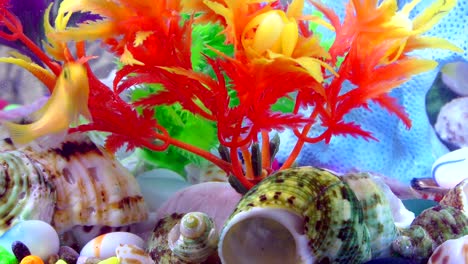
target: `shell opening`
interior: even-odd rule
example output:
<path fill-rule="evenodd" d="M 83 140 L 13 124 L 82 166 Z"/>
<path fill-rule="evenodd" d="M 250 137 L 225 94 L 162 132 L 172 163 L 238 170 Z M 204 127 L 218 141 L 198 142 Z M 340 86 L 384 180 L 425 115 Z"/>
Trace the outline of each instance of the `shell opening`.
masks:
<path fill-rule="evenodd" d="M 309 263 L 313 263 L 313 258 L 307 245 L 308 241 L 303 231 L 303 218 L 289 211 L 278 209 L 253 208 L 249 211 L 239 213 L 229 221 L 223 230 L 218 247 L 219 255 L 223 263 L 229 264 L 232 263 L 241 264 L 254 263 L 258 264 Z"/>

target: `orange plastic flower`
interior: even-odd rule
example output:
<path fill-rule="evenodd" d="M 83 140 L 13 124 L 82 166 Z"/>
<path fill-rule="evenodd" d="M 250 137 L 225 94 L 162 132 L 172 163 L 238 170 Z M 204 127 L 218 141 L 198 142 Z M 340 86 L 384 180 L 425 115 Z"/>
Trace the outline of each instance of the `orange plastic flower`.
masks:
<path fill-rule="evenodd" d="M 336 39 L 330 50 L 333 59 L 343 55 L 348 51 L 351 44 L 357 47 L 361 47 L 358 53 L 360 58 L 364 59 L 372 55 L 374 47 L 386 42 L 391 42 L 390 46 L 381 59 L 381 63 L 390 63 L 398 59 L 406 53 L 416 49 L 429 48 L 441 48 L 459 52 L 462 51 L 446 40 L 437 37 L 421 36 L 421 34 L 427 31 L 433 26 L 447 13 L 456 5 L 456 0 L 440 0 L 436 1 L 417 16 L 414 20 L 410 20 L 409 14 L 412 10 L 421 0 L 414 0 L 407 4 L 400 10 L 398 10 L 397 0 L 384 0 L 379 5 L 377 0 L 351 0 L 347 6 L 345 19 L 341 25 L 338 19 L 334 12 L 316 1 L 312 2 L 317 8 L 324 12 L 329 19 L 336 31 Z"/>

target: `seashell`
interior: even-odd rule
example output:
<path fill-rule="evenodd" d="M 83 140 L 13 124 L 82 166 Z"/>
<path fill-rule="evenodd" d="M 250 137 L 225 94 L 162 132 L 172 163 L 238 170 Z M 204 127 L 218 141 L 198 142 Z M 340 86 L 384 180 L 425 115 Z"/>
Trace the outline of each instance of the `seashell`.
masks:
<path fill-rule="evenodd" d="M 96 257 L 102 259 L 111 258 L 109 257 L 115 256 L 115 252 L 116 248 L 122 244 L 131 244 L 141 248 L 144 246 L 144 241 L 138 236 L 134 234 L 126 232 L 111 232 L 97 237 L 88 242 L 80 251 L 80 256 Z"/>
<path fill-rule="evenodd" d="M 19 151 L 29 159 L 20 159 L 19 166 L 26 166 L 31 162 L 38 172 L 43 174 L 46 182 L 52 185 L 56 192 L 56 202 L 51 223 L 60 234 L 77 225 L 97 225 L 122 226 L 146 220 L 148 216 L 148 211 L 137 182 L 134 177 L 106 152 L 98 147 L 84 134 L 75 133 L 67 136 L 66 142 L 61 143 L 59 147 L 51 149 L 45 149 L 35 145 L 29 145 L 15 151 L 10 150 L 14 148 L 9 139 L 5 139 L 0 145 L 0 150 L 3 150 L 0 160 L 0 164 L 10 164 L 13 158 L 5 158 L 17 156 Z"/>
<path fill-rule="evenodd" d="M 51 225 L 43 221 L 37 220 L 29 220 L 20 222 L 11 228 L 0 237 L 0 245 L 12 253 L 12 244 L 16 241 L 20 241 L 26 245 L 32 255 L 38 256 L 44 260 L 46 260 L 50 255 L 57 254 L 59 250 L 59 238 L 57 233 Z"/>
<path fill-rule="evenodd" d="M 437 247 L 429 259 L 428 264 L 455 264 L 468 263 L 468 235 L 455 239 L 451 239 L 446 241 Z"/>
<path fill-rule="evenodd" d="M 468 220 L 463 212 L 453 207 L 444 205 L 439 205 L 434 207 L 426 209 L 418 216 L 415 219 L 409 228 L 405 229 L 401 229 L 401 234 L 392 244 L 392 249 L 397 253 L 404 257 L 424 261 L 428 259 L 435 248 L 447 240 L 457 238 L 463 236 L 468 235 Z"/>
<path fill-rule="evenodd" d="M 432 167 L 432 176 L 435 181 L 440 187 L 448 189 L 455 187 L 459 183 L 468 177 L 468 147 L 464 147 L 453 151 L 446 154 L 437 159 L 434 163 Z"/>
<path fill-rule="evenodd" d="M 134 245 L 128 244 L 124 244 L 116 248 L 115 252 L 120 264 L 154 264 L 154 262 L 148 254 L 142 249 Z"/>
<path fill-rule="evenodd" d="M 215 228 L 213 220 L 206 214 L 199 212 L 192 212 L 184 215 L 179 223 L 172 228 L 168 235 L 168 241 L 169 247 L 175 255 L 188 262 L 196 263 L 200 263 L 204 261 L 216 251 L 218 240 L 218 235 Z"/>
<path fill-rule="evenodd" d="M 467 218 L 468 216 L 468 179 L 465 179 L 449 191 L 440 202 L 440 204 L 445 205 L 451 206 L 456 208 L 464 213 Z"/>
<path fill-rule="evenodd" d="M 167 264 L 182 264 L 191 263 L 193 262 L 188 262 L 175 255 L 173 251 L 169 247 L 169 234 L 177 224 L 179 224 L 184 214 L 173 213 L 173 214 L 165 217 L 159 220 L 155 227 L 151 237 L 148 242 L 147 249 L 151 257 L 156 263 Z M 221 263 L 218 258 L 215 251 L 207 260 L 202 262 L 203 263 L 217 264 Z"/>
<path fill-rule="evenodd" d="M 101 262 L 102 260 L 98 258 L 93 257 L 79 256 L 77 260 L 76 264 L 97 264 Z"/>
<path fill-rule="evenodd" d="M 300 167 L 279 171 L 269 176 L 246 193 L 222 230 L 218 247 L 218 253 L 223 263 L 362 263 L 371 259 L 372 255 L 383 255 L 389 251 L 390 241 L 396 237 L 397 233 L 389 203 L 384 192 L 371 180 L 369 175 L 363 174 L 340 178 L 332 172 L 312 167 Z M 361 190 L 360 184 L 367 184 L 368 189 Z M 372 240 L 369 234 L 373 235 Z"/>
<path fill-rule="evenodd" d="M 219 233 L 226 220 L 235 208 L 242 196 L 231 187 L 229 183 L 213 182 L 206 182 L 204 183 L 196 184 L 183 189 L 174 194 L 161 206 L 157 212 L 157 221 L 174 213 L 183 214 L 191 212 L 202 212 L 208 214 L 212 220 L 213 219 L 218 233 Z"/>
<path fill-rule="evenodd" d="M 7 152 L 0 152 L 0 235 L 2 234 L 12 226 L 23 220 L 34 219 L 41 220 L 50 223 L 53 215 L 56 199 L 54 188 L 50 184 L 46 182 L 44 173 L 40 170 L 29 157 L 19 151 L 11 151 Z"/>
<path fill-rule="evenodd" d="M 455 98 L 446 104 L 441 108 L 434 126 L 435 130 L 441 139 L 455 147 L 468 147 L 468 128 L 467 123 L 468 105 L 468 97 L 463 97 L 459 98 Z"/>

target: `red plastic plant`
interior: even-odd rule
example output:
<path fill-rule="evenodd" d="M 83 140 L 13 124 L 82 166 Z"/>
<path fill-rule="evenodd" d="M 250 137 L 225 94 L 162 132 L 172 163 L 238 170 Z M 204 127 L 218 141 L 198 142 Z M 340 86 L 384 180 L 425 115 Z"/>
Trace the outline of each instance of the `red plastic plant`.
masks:
<path fill-rule="evenodd" d="M 73 40 L 77 41 L 103 39 L 106 46 L 120 58 L 124 66 L 118 71 L 111 90 L 100 82 L 88 67 L 90 86 L 89 108 L 94 121 L 70 131 L 100 130 L 111 133 L 106 142 L 106 147 L 113 152 L 127 143 L 127 148 L 142 147 L 163 152 L 169 145 L 180 147 L 206 158 L 219 166 L 248 189 L 271 172 L 271 154 L 269 132 L 273 130 L 292 129 L 298 138 L 297 144 L 281 169 L 290 167 L 305 143 L 327 142 L 335 135 L 348 135 L 374 139 L 370 133 L 361 129 L 358 124 L 342 120 L 353 109 L 367 107 L 369 102 L 373 101 L 400 117 L 409 128 L 411 123 L 403 109 L 387 93 L 410 79 L 411 75 L 434 68 L 434 62 L 410 57 L 406 53 L 417 48 L 436 46 L 455 49 L 440 40 L 433 42 L 418 36 L 423 30 L 407 26 L 408 21 L 395 16 L 396 6 L 391 6 L 394 1 L 386 1 L 384 6 L 378 6 L 376 1 L 351 1 L 347 7 L 347 18 L 341 23 L 333 11 L 318 3 L 313 3 L 331 23 L 302 15 L 303 0 L 295 0 L 284 9 L 278 1 L 269 1 L 265 4 L 239 0 L 147 1 L 115 0 L 111 1 L 83 0 L 78 3 L 71 0 L 65 0 L 62 4 L 63 12 L 87 11 L 99 13 L 104 19 L 54 33 L 51 37 L 58 40 Z M 153 107 L 157 105 L 178 103 L 192 113 L 216 122 L 220 144 L 229 152 L 222 159 L 210 153 L 170 137 L 165 129 L 154 118 Z M 225 26 L 227 39 L 235 46 L 234 58 L 220 53 L 218 59 L 207 59 L 217 78 L 192 70 L 190 56 L 192 23 L 217 22 Z M 0 37 L 21 40 L 29 47 L 57 74 L 61 69 L 21 34 L 21 25 L 6 9 L 2 9 L 2 22 L 13 34 L 2 33 Z M 121 99 L 120 94 L 136 84 L 157 83 L 164 85 L 163 91 L 131 104 Z M 319 44 L 319 39 L 306 27 L 308 18 L 336 31 L 336 40 L 328 53 Z M 285 97 L 294 100 L 293 113 L 272 112 L 272 104 Z M 440 18 L 433 8 L 415 23 L 421 26 L 425 20 L 432 24 Z M 232 106 L 228 89 L 234 90 L 239 101 L 238 105 Z M 184 21 L 180 14 L 184 12 L 204 15 Z M 309 116 L 304 116 L 298 111 L 305 106 L 313 109 Z M 308 133 L 313 125 L 321 127 L 320 133 L 312 136 Z M 345 82 L 350 83 L 354 88 L 344 93 L 342 88 Z M 85 56 L 84 46 L 78 45 L 78 56 Z M 345 57 L 341 65 L 337 65 L 338 56 Z M 372 43 L 364 50 L 360 49 L 363 43 Z M 255 162 L 261 160 L 260 174 Z M 140 115 L 135 109 L 142 106 L 144 109 Z M 374 12 L 376 16 L 365 16 L 369 12 Z M 260 139 L 261 151 L 257 151 Z M 241 152 L 244 164 L 239 158 Z"/>

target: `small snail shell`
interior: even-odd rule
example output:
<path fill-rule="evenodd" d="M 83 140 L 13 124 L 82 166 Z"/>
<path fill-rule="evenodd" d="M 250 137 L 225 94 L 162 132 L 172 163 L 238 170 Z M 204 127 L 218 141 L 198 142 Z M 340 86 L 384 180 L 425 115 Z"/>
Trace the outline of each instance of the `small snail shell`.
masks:
<path fill-rule="evenodd" d="M 198 212 L 192 212 L 183 216 L 180 222 L 172 228 L 168 235 L 168 244 L 173 253 L 183 260 L 194 263 L 199 263 L 205 260 L 216 251 L 218 241 L 218 237 L 213 220 L 209 216 L 204 213 Z"/>

